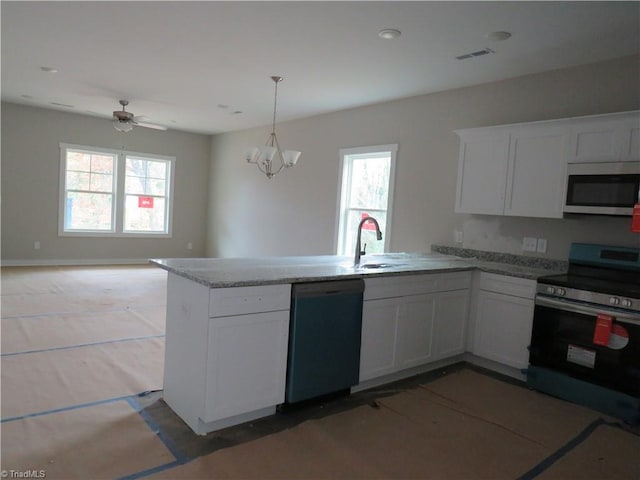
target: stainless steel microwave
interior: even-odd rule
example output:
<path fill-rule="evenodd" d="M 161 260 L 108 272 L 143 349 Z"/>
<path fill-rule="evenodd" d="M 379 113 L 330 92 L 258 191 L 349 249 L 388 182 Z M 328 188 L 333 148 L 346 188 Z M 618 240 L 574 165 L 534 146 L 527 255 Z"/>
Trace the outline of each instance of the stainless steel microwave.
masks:
<path fill-rule="evenodd" d="M 631 216 L 634 205 L 640 202 L 640 162 L 627 162 L 589 163 L 573 163 L 568 165 L 567 172 L 567 186 L 566 199 L 563 211 L 569 213 Z"/>

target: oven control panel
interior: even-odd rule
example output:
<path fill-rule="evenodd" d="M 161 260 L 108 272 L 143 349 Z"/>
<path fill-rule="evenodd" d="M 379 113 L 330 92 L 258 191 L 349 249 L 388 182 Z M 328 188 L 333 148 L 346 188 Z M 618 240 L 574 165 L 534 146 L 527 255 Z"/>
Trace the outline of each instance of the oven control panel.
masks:
<path fill-rule="evenodd" d="M 640 299 L 618 296 L 590 291 L 555 286 L 542 283 L 538 283 L 537 288 L 537 294 L 549 297 L 562 298 L 567 300 L 571 300 L 581 302 L 629 310 L 636 312 L 640 312 Z"/>

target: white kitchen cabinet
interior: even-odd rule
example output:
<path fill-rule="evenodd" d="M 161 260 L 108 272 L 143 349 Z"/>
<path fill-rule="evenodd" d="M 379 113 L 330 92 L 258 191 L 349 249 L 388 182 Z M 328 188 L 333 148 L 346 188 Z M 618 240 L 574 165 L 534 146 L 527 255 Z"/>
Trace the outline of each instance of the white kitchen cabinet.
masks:
<path fill-rule="evenodd" d="M 283 402 L 285 389 L 289 316 L 288 311 L 268 312 L 216 318 L 209 319 L 208 357 L 207 364 L 214 367 L 207 370 L 204 414 L 202 420 L 208 422 L 219 420 L 277 405 Z"/>
<path fill-rule="evenodd" d="M 640 112 L 629 112 L 576 119 L 571 126 L 571 146 L 568 158 L 568 163 L 605 162 L 628 161 L 640 161 Z"/>
<path fill-rule="evenodd" d="M 466 349 L 465 343 L 466 339 L 469 298 L 469 289 L 458 290 L 442 292 L 438 294 L 435 310 L 434 337 L 434 360 L 438 360 L 460 354 L 464 353 Z"/>
<path fill-rule="evenodd" d="M 504 211 L 508 160 L 509 135 L 507 130 L 499 130 L 472 129 L 457 132 L 460 137 L 460 150 L 458 167 L 457 192 L 455 211 L 459 213 L 470 213 L 502 215 Z"/>
<path fill-rule="evenodd" d="M 397 368 L 400 370 L 425 364 L 431 361 L 433 355 L 434 327 L 435 309 L 437 294 L 424 294 L 404 297 L 398 327 L 398 357 Z"/>
<path fill-rule="evenodd" d="M 363 311 L 361 345 L 360 374 L 360 381 L 366 380 L 392 373 L 397 370 L 398 322 L 400 316 L 402 302 L 397 298 L 385 298 L 365 301 L 363 305 Z"/>
<path fill-rule="evenodd" d="M 476 300 L 474 307 L 473 336 L 473 354 L 514 368 L 525 368 L 528 364 L 528 347 L 530 343 L 536 282 L 532 280 L 486 273 L 481 273 Z"/>
<path fill-rule="evenodd" d="M 289 324 L 290 285 L 267 285 L 263 286 L 211 289 L 201 284 L 170 273 L 168 277 L 164 388 L 163 399 L 196 433 L 203 434 L 275 413 L 276 405 L 284 402 Z"/>
<path fill-rule="evenodd" d="M 360 370 L 360 382 L 419 366 L 464 352 L 470 282 L 471 272 L 454 272 L 365 279 Z"/>
<path fill-rule="evenodd" d="M 537 125 L 515 129 L 510 133 L 507 184 L 504 215 L 547 218 L 562 218 L 564 201 L 566 193 L 566 159 L 569 135 L 565 127 Z"/>
<path fill-rule="evenodd" d="M 593 162 L 640 161 L 640 111 L 602 115 L 459 130 L 460 144 L 455 211 L 459 213 L 483 214 L 551 218 L 563 218 L 562 206 L 566 193 L 566 168 L 568 163 Z"/>
<path fill-rule="evenodd" d="M 492 127 L 458 131 L 461 141 L 458 169 L 457 201 L 455 211 L 461 213 L 557 218 L 561 218 L 566 185 L 566 161 L 569 133 L 565 127 L 532 124 L 500 127 Z"/>

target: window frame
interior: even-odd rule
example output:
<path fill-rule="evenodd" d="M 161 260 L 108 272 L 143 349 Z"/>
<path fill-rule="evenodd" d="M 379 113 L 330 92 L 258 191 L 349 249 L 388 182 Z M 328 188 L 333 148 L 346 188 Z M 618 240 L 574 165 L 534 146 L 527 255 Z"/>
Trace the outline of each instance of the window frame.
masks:
<path fill-rule="evenodd" d="M 350 193 L 353 160 L 363 156 L 376 154 L 390 157 L 389 181 L 387 195 L 386 221 L 384 225 L 380 225 L 383 234 L 384 252 L 390 251 L 392 217 L 398 144 L 380 145 L 344 148 L 339 149 L 340 165 L 339 185 L 337 203 L 337 211 L 335 233 L 334 252 L 338 255 L 352 255 L 349 251 L 350 246 L 344 245 L 346 238 L 346 219 L 348 215 L 348 209 L 346 203 Z M 373 209 L 379 211 L 381 209 Z"/>
<path fill-rule="evenodd" d="M 58 212 L 58 235 L 62 237 L 136 238 L 172 238 L 175 167 L 176 157 L 107 148 L 65 143 L 60 143 L 59 207 Z M 66 231 L 65 227 L 67 155 L 68 150 L 90 153 L 106 154 L 115 156 L 115 160 L 112 197 L 113 201 L 112 216 L 112 228 L 108 230 L 80 230 Z M 126 164 L 127 157 L 133 157 L 137 159 L 167 162 L 167 171 L 165 213 L 166 230 L 162 232 L 124 231 L 125 204 L 127 195 L 125 190 Z M 156 195 L 142 195 L 154 197 Z"/>

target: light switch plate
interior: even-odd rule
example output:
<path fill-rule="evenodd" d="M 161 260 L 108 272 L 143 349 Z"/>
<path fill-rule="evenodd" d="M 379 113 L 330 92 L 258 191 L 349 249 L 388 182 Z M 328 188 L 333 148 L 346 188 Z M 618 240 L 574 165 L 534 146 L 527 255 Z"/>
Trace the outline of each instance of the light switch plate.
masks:
<path fill-rule="evenodd" d="M 543 238 L 538 238 L 537 241 L 537 252 L 542 253 L 546 253 L 547 249 L 547 239 Z"/>
<path fill-rule="evenodd" d="M 523 239 L 522 250 L 525 251 L 535 252 L 537 248 L 537 239 L 534 237 L 524 237 Z"/>
<path fill-rule="evenodd" d="M 463 231 L 458 230 L 454 230 L 454 242 L 457 243 L 463 243 Z"/>

